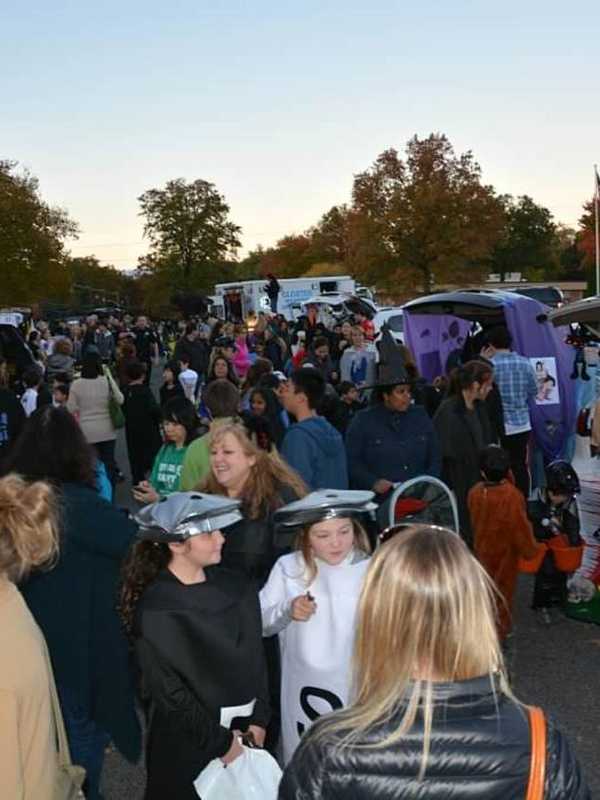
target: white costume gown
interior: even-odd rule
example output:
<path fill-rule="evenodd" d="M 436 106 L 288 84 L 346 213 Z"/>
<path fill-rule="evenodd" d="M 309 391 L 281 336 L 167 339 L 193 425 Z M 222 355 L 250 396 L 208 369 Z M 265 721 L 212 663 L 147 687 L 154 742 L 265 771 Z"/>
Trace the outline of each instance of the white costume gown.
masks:
<path fill-rule="evenodd" d="M 281 696 L 282 736 L 284 763 L 288 762 L 299 742 L 302 734 L 317 717 L 348 704 L 352 647 L 354 641 L 356 609 L 363 580 L 369 561 L 366 555 L 353 551 L 340 565 L 331 566 L 317 559 L 317 576 L 310 585 L 306 584 L 304 559 L 300 553 L 294 553 L 281 557 L 274 566 L 260 596 L 264 637 L 278 634 L 281 650 L 282 685 Z M 291 620 L 291 601 L 308 590 L 318 605 L 315 614 L 306 622 Z"/>

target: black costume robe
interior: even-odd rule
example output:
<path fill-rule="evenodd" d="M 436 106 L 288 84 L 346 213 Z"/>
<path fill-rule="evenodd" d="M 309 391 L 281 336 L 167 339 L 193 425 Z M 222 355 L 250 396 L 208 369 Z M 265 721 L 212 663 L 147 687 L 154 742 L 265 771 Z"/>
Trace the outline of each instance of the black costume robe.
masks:
<path fill-rule="evenodd" d="M 135 647 L 141 670 L 143 695 L 148 704 L 147 781 L 145 800 L 198 800 L 192 783 L 209 761 L 225 754 L 232 742 L 231 729 L 245 729 L 249 723 L 266 727 L 269 717 L 260 612 L 256 590 L 242 576 L 220 568 L 206 570 L 207 582 L 189 585 L 182 584 L 169 570 L 164 570 L 142 596 L 137 610 Z M 254 710 L 242 718 L 238 716 L 227 726 L 221 724 L 222 709 L 246 705 L 255 699 Z"/>

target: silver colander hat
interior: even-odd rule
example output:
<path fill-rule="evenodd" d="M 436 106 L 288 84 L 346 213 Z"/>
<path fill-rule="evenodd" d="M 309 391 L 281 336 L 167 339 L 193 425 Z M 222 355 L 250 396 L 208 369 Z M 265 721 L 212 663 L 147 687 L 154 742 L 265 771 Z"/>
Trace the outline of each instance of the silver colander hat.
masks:
<path fill-rule="evenodd" d="M 139 526 L 137 538 L 159 542 L 181 542 L 193 536 L 226 528 L 242 519 L 239 500 L 196 492 L 176 492 L 141 509 L 135 517 Z"/>
<path fill-rule="evenodd" d="M 274 517 L 275 525 L 283 527 L 297 527 L 313 524 L 322 520 L 337 517 L 349 517 L 356 518 L 364 515 L 373 516 L 378 507 L 373 501 L 374 493 L 370 491 L 346 490 L 320 490 L 311 493 L 305 497 L 280 508 L 275 512 Z"/>

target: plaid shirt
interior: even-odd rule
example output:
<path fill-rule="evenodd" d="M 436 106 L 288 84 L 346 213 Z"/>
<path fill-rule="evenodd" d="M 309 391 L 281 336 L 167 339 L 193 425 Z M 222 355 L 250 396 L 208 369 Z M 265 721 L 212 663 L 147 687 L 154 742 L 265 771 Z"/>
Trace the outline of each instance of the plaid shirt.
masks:
<path fill-rule="evenodd" d="M 494 378 L 502 399 L 505 425 L 517 427 L 527 425 L 530 421 L 528 403 L 535 398 L 537 391 L 537 385 L 534 371 L 528 359 L 513 352 L 502 352 L 495 355 L 492 360 L 494 365 Z"/>

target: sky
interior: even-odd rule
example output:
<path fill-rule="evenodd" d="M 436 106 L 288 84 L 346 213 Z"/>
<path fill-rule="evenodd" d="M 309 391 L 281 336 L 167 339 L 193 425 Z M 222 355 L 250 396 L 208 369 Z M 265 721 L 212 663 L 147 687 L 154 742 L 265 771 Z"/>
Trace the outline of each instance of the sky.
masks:
<path fill-rule="evenodd" d="M 367 168 L 383 150 L 393 146 L 402 152 L 409 138 L 444 132 L 458 153 L 471 150 L 483 171 L 483 180 L 502 193 L 527 194 L 551 210 L 556 220 L 574 226 L 593 191 L 593 164 L 600 161 L 600 78 L 598 47 L 599 4 L 586 0 L 572 5 L 552 0 L 420 2 L 290 1 L 225 2 L 193 0 L 33 2 L 3 6 L 0 57 L 0 158 L 17 160 L 39 178 L 43 199 L 66 209 L 82 228 L 79 239 L 68 244 L 73 255 L 94 255 L 120 268 L 133 267 L 147 248 L 137 197 L 176 178 L 209 180 L 226 197 L 233 221 L 242 226 L 243 254 L 258 244 L 270 245 L 283 235 L 302 232 L 333 205 L 349 201 L 353 175 Z"/>

